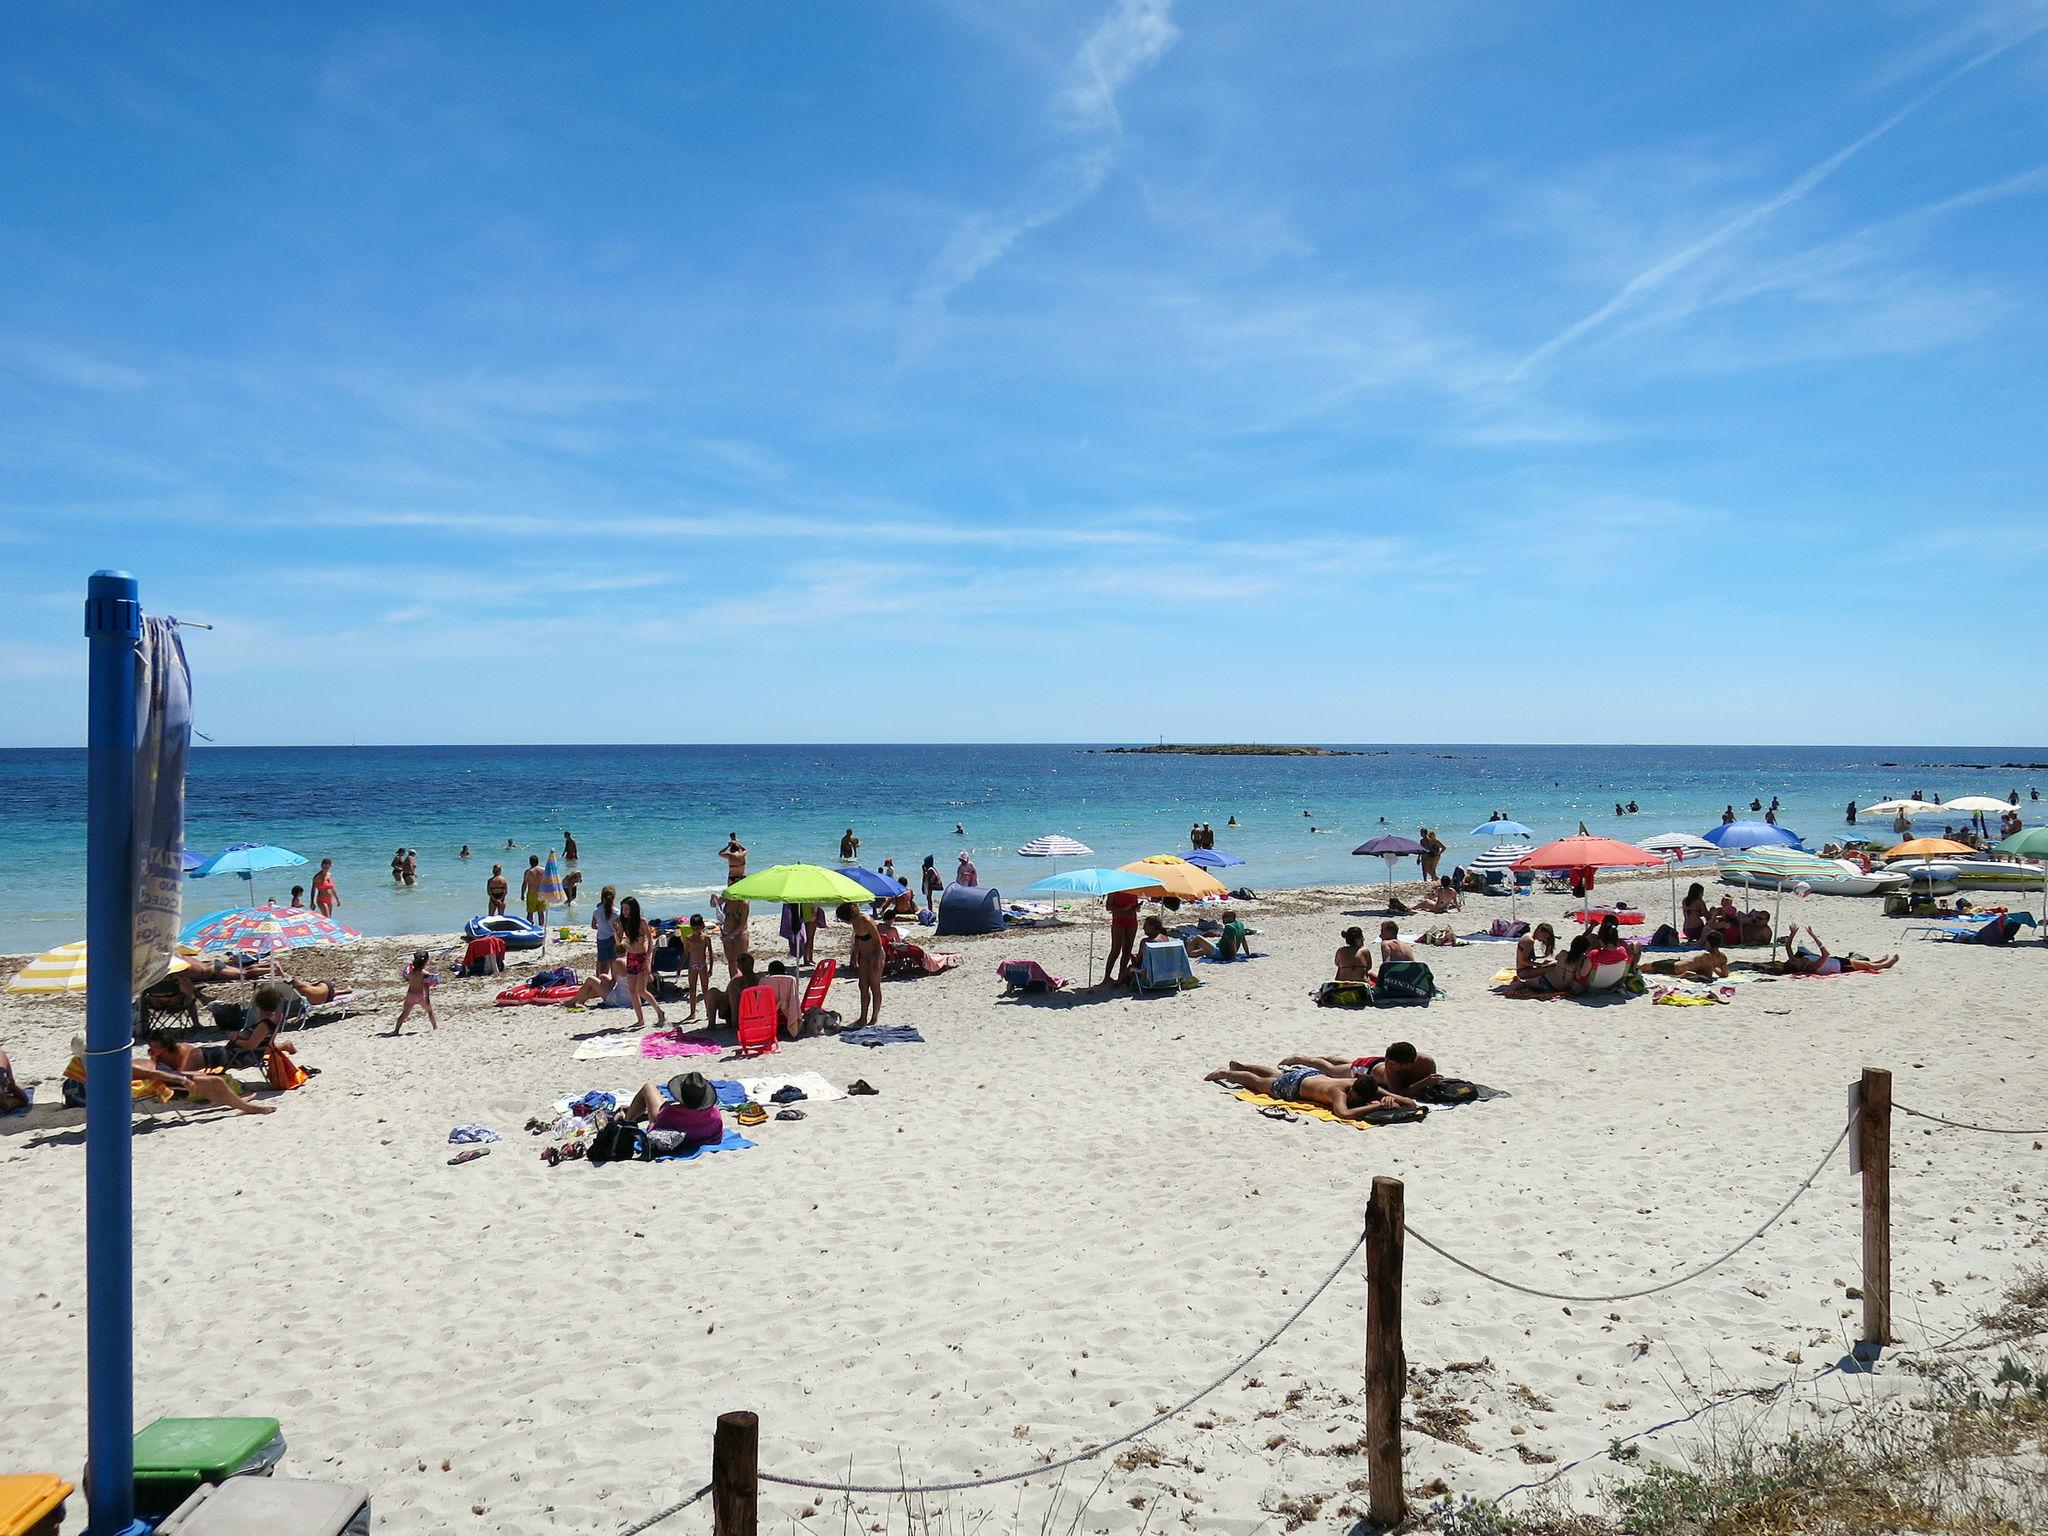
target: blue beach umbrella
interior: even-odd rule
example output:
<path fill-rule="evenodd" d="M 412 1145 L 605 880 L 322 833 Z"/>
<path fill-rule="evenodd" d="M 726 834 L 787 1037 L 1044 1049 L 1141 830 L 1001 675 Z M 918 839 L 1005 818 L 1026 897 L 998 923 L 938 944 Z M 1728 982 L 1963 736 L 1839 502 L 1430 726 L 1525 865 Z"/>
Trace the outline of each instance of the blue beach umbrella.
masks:
<path fill-rule="evenodd" d="M 235 874 L 252 881 L 254 872 L 305 864 L 309 861 L 295 852 L 274 845 L 236 844 L 203 861 L 188 872 L 196 879 L 218 874 Z"/>
<path fill-rule="evenodd" d="M 1240 866 L 1247 862 L 1240 857 L 1214 849 L 1196 849 L 1183 856 L 1185 862 L 1207 869 L 1211 869 Z"/>
<path fill-rule="evenodd" d="M 1783 827 L 1759 821 L 1739 820 L 1732 823 L 1718 824 L 1702 834 L 1706 840 L 1725 850 L 1733 850 L 1773 846 L 1797 846 L 1801 841 L 1799 835 Z"/>
<path fill-rule="evenodd" d="M 859 885 L 878 898 L 892 898 L 901 893 L 901 886 L 877 872 L 857 865 L 843 865 L 837 867 L 837 873 Z"/>
<path fill-rule="evenodd" d="M 206 862 L 206 857 L 190 849 L 186 849 L 181 852 L 182 869 L 185 874 L 190 874 Z"/>
<path fill-rule="evenodd" d="M 1510 820 L 1495 820 L 1483 824 L 1471 830 L 1468 835 L 1474 837 L 1518 837 L 1533 838 L 1534 833 L 1533 829 L 1519 822 Z"/>
<path fill-rule="evenodd" d="M 1151 888 L 1157 883 L 1154 878 L 1119 869 L 1085 868 L 1055 874 L 1026 888 L 1027 893 L 1036 893 L 1101 896 L 1116 892 Z M 1088 968 L 1092 980 L 1096 923 L 1089 923 L 1089 949 Z"/>

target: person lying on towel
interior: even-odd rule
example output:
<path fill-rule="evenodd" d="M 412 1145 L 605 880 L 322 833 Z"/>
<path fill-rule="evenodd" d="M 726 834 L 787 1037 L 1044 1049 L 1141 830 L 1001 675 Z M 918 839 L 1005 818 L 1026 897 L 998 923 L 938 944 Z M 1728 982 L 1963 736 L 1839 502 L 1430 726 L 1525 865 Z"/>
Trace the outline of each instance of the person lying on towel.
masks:
<path fill-rule="evenodd" d="M 1646 973 L 1667 975 L 1705 981 L 1726 977 L 1730 974 L 1730 965 L 1722 946 L 1719 931 L 1709 931 L 1704 938 L 1705 948 L 1700 954 L 1682 957 L 1668 957 L 1645 963 L 1641 968 Z"/>
<path fill-rule="evenodd" d="M 1785 934 L 1782 941 L 1788 952 L 1787 959 L 1767 968 L 1782 974 L 1826 976 L 1847 973 L 1880 973 L 1897 964 L 1899 957 L 1896 953 L 1876 961 L 1854 954 L 1840 956 L 1832 955 L 1811 926 L 1804 929 L 1818 951 L 1795 948 L 1795 941 L 1799 930 L 1795 928 Z"/>
<path fill-rule="evenodd" d="M 1206 1075 L 1204 1080 L 1243 1089 L 1285 1102 L 1295 1102 L 1326 1110 L 1342 1121 L 1362 1120 L 1370 1111 L 1417 1107 L 1414 1100 L 1390 1092 L 1369 1077 L 1353 1077 L 1348 1066 L 1341 1076 L 1322 1073 L 1312 1066 L 1274 1067 L 1231 1062 L 1227 1068 Z"/>
<path fill-rule="evenodd" d="M 1305 1067 L 1322 1074 L 1341 1079 L 1347 1076 L 1367 1080 L 1386 1093 L 1397 1097 L 1426 1091 L 1437 1083 L 1441 1076 L 1432 1057 L 1419 1053 L 1413 1043 L 1398 1041 L 1389 1045 L 1384 1055 L 1371 1055 L 1358 1058 L 1301 1055 L 1282 1058 L 1282 1067 Z"/>

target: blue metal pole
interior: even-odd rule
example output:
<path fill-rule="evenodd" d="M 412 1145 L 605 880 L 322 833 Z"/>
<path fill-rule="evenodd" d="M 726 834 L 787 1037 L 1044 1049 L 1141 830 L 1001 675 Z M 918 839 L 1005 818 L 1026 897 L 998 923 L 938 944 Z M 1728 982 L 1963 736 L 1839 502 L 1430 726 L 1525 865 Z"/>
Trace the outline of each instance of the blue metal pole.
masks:
<path fill-rule="evenodd" d="M 135 882 L 132 842 L 137 666 L 135 648 L 142 629 L 138 582 L 122 571 L 97 571 L 88 581 L 84 631 L 89 640 L 86 1138 L 87 1375 L 89 1536 L 126 1536 L 146 1529 L 134 1519 L 132 1328 L 132 1178 L 130 1052 L 133 1030 L 132 962 Z"/>

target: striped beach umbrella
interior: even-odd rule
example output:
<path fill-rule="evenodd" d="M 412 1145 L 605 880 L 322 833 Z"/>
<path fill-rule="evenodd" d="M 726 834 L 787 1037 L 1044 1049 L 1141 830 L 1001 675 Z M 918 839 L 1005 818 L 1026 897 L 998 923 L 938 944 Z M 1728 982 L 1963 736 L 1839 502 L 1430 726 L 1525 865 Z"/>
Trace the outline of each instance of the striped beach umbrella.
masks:
<path fill-rule="evenodd" d="M 1474 856 L 1466 867 L 1483 873 L 1497 869 L 1508 875 L 1508 884 L 1511 900 L 1511 920 L 1518 920 L 1518 888 L 1513 878 L 1513 864 L 1529 851 L 1526 846 L 1514 844 L 1497 844 Z"/>
<path fill-rule="evenodd" d="M 87 983 L 87 941 L 79 940 L 56 948 L 34 957 L 8 982 L 5 990 L 10 994 L 34 995 L 84 994 Z M 170 967 L 170 974 L 187 969 L 187 962 L 173 958 Z"/>
<path fill-rule="evenodd" d="M 1075 839 L 1058 834 L 1049 834 L 1035 838 L 1018 849 L 1018 855 L 1028 857 L 1072 858 L 1090 856 L 1095 851 Z"/>
<path fill-rule="evenodd" d="M 551 906 L 560 906 L 568 904 L 554 850 L 549 850 L 544 867 L 540 888 L 542 897 Z"/>
<path fill-rule="evenodd" d="M 267 906 L 217 912 L 198 919 L 183 930 L 179 939 L 200 951 L 264 954 L 304 947 L 336 946 L 360 937 L 357 931 L 315 912 L 297 908 Z"/>
<path fill-rule="evenodd" d="M 1680 831 L 1671 831 L 1638 840 L 1637 847 L 1662 855 L 1666 862 L 1670 885 L 1672 923 L 1675 928 L 1679 922 L 1678 900 L 1676 894 L 1676 865 L 1692 855 L 1712 856 L 1721 852 L 1717 846 L 1703 838 Z"/>

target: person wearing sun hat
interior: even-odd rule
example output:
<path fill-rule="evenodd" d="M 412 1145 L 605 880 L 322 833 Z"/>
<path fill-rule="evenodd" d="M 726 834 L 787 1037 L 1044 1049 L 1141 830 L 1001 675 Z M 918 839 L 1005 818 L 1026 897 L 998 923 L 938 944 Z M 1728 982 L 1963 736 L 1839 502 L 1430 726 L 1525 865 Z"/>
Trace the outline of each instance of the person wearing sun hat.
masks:
<path fill-rule="evenodd" d="M 657 1158 L 720 1142 L 725 1130 L 715 1088 L 700 1072 L 691 1071 L 671 1077 L 664 1090 L 652 1082 L 644 1084 L 618 1118 L 631 1123 L 647 1120 L 648 1154 Z"/>

